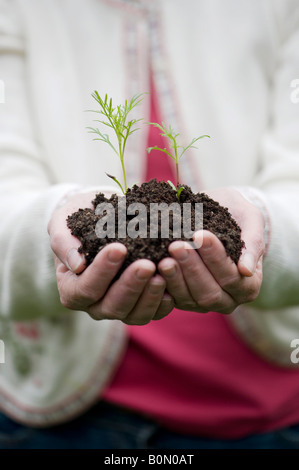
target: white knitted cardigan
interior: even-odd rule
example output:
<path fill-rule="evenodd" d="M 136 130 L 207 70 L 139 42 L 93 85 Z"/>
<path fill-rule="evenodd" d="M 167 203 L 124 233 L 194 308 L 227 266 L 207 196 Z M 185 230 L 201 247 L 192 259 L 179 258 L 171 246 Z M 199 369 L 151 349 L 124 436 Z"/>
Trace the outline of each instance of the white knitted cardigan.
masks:
<path fill-rule="evenodd" d="M 117 104 L 135 93 L 149 91 L 149 69 L 153 75 L 163 119 L 177 129 L 187 142 L 204 132 L 211 135 L 211 140 L 201 141 L 199 150 L 189 152 L 182 164 L 181 179 L 198 191 L 223 186 L 237 186 L 243 194 L 263 210 L 267 223 L 268 246 L 264 264 L 264 279 L 260 296 L 254 304 L 241 307 L 226 319 L 235 331 L 261 356 L 285 367 L 292 367 L 290 341 L 299 337 L 299 218 L 296 212 L 299 205 L 299 105 L 291 100 L 291 82 L 299 76 L 299 9 L 297 0 L 173 0 L 132 2 L 100 0 L 0 0 L 0 79 L 5 86 L 5 102 L 0 104 L 0 257 L 0 337 L 5 343 L 5 363 L 0 365 L 0 407 L 16 419 L 37 426 L 45 426 L 66 420 L 79 413 L 97 398 L 114 371 L 126 344 L 126 328 L 119 322 L 95 322 L 82 312 L 69 312 L 60 305 L 46 226 L 55 204 L 70 191 L 104 186 L 107 181 L 105 172 L 119 175 L 118 161 L 108 149 L 92 141 L 85 128 L 91 124 L 92 115 L 84 111 L 95 107 L 90 95 L 94 89 L 110 94 Z M 129 182 L 140 181 L 145 166 L 146 126 L 141 127 L 128 151 L 127 168 Z M 138 111 L 146 119 L 149 115 L 149 99 L 144 99 Z"/>

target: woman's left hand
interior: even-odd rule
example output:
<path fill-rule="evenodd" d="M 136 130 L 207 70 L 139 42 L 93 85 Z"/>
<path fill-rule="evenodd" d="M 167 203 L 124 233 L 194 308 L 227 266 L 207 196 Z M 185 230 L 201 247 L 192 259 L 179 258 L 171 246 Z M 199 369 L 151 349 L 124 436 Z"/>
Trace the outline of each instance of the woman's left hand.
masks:
<path fill-rule="evenodd" d="M 228 209 L 242 230 L 241 236 L 245 243 L 245 247 L 242 252 L 237 266 L 227 255 L 224 246 L 216 236 L 208 231 L 194 233 L 194 241 L 202 236 L 202 246 L 197 249 L 186 249 L 185 243 L 180 241 L 173 242 L 168 249 L 171 257 L 163 259 L 159 264 L 159 271 L 166 281 L 167 292 L 171 295 L 175 303 L 175 307 L 184 310 L 205 313 L 211 311 L 227 314 L 233 312 L 238 305 L 250 302 L 257 298 L 262 282 L 262 266 L 265 247 L 264 236 L 264 229 L 265 223 L 264 218 L 260 210 L 248 201 L 236 190 L 228 188 L 211 191 L 207 194 Z"/>

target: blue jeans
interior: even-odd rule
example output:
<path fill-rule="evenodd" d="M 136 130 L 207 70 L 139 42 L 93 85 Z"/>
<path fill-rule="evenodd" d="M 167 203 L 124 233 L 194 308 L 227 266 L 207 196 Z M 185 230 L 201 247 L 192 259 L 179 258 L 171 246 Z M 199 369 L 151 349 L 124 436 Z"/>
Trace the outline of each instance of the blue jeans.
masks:
<path fill-rule="evenodd" d="M 0 414 L 0 449 L 299 449 L 299 425 L 271 432 L 236 440 L 219 440 L 185 435 L 170 431 L 151 420 L 141 416 L 104 403 L 100 403 L 80 417 L 62 425 L 44 429 L 39 429 L 23 426 Z"/>

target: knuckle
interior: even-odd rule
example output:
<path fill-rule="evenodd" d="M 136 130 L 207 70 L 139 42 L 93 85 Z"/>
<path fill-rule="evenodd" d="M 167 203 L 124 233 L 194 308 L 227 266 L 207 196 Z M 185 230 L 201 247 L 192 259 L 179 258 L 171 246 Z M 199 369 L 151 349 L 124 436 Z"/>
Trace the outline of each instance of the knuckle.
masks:
<path fill-rule="evenodd" d="M 257 298 L 259 294 L 259 289 L 255 288 L 257 287 L 253 287 L 249 289 L 248 289 L 246 297 L 246 303 L 252 302 L 257 299 Z"/>
<path fill-rule="evenodd" d="M 74 304 L 69 297 L 65 296 L 64 294 L 60 294 L 60 303 L 61 303 L 63 307 L 73 310 L 74 308 Z"/>
<path fill-rule="evenodd" d="M 104 317 L 100 314 L 99 314 L 91 309 L 89 308 L 87 309 L 86 310 L 87 313 L 93 320 L 98 321 L 103 319 L 106 317 Z"/>
<path fill-rule="evenodd" d="M 188 276 L 192 277 L 193 278 L 198 278 L 199 274 L 198 270 L 198 266 L 196 264 L 192 263 L 190 263 L 187 267 L 187 272 Z"/>
<path fill-rule="evenodd" d="M 87 304 L 85 303 L 91 304 L 95 303 L 99 300 L 97 292 L 93 289 L 91 289 L 89 283 L 82 279 L 80 279 L 80 286 L 78 286 L 78 290 L 74 294 L 74 301 L 79 302 L 77 303 L 82 303 Z"/>
<path fill-rule="evenodd" d="M 229 315 L 233 313 L 237 307 L 237 306 L 238 305 L 235 304 L 231 305 L 227 307 L 222 309 L 220 313 L 224 314 L 225 315 Z"/>
<path fill-rule="evenodd" d="M 142 291 L 144 287 L 144 285 L 140 286 L 137 282 L 135 284 L 131 283 L 126 285 L 126 294 L 131 297 L 138 296 L 139 296 Z"/>
<path fill-rule="evenodd" d="M 215 291 L 212 291 L 202 296 L 196 301 L 197 305 L 206 309 L 215 309 L 220 307 L 218 306 L 221 306 L 222 297 L 222 293 L 220 289 L 216 289 Z"/>
<path fill-rule="evenodd" d="M 120 310 L 116 309 L 118 310 L 108 311 L 109 318 L 113 318 L 117 320 L 124 321 L 127 316 L 127 312 L 123 310 Z"/>
<path fill-rule="evenodd" d="M 229 291 L 235 287 L 240 281 L 240 276 L 238 272 L 236 272 L 236 274 L 232 276 L 231 274 L 229 277 L 228 277 L 221 279 L 220 285 L 221 283 L 221 288 L 226 291 Z"/>
<path fill-rule="evenodd" d="M 258 296 L 259 295 L 262 283 L 262 276 L 261 276 L 257 274 L 251 279 L 251 283 L 249 283 L 248 296 L 251 300 L 251 301 L 255 300 Z"/>
<path fill-rule="evenodd" d="M 97 298 L 95 294 L 91 295 L 80 287 L 76 289 L 70 293 L 65 289 L 60 289 L 60 301 L 63 306 L 69 309 L 74 310 L 86 310 L 86 307 L 93 304 L 97 302 Z"/>
<path fill-rule="evenodd" d="M 104 310 L 98 306 L 92 305 L 86 309 L 86 311 L 90 317 L 96 320 L 107 319 L 112 319 L 108 311 Z"/>
<path fill-rule="evenodd" d="M 106 305 L 102 307 L 101 306 L 100 312 L 101 316 L 107 319 L 112 319 L 119 320 L 123 321 L 126 317 L 127 316 L 127 312 L 120 306 L 112 306 Z"/>
<path fill-rule="evenodd" d="M 244 285 L 244 288 L 239 290 L 239 295 L 238 293 L 235 297 L 236 301 L 239 305 L 252 302 L 257 299 L 260 289 L 260 284 L 257 282 L 251 282 L 246 285 L 246 288 Z"/>

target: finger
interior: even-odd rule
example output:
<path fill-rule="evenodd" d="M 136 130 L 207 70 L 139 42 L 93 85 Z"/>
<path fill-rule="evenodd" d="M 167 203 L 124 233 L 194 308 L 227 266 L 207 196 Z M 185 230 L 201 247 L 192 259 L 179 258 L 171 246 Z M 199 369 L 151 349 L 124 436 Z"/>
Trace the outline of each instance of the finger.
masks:
<path fill-rule="evenodd" d="M 169 250 L 171 254 L 178 262 L 191 295 L 197 305 L 201 308 L 203 313 L 213 310 L 214 311 L 225 312 L 232 311 L 231 309 L 235 308 L 235 303 L 231 296 L 221 288 L 221 287 L 210 272 L 198 254 L 196 250 L 186 249 L 184 242 L 173 242 L 170 247 Z"/>
<path fill-rule="evenodd" d="M 187 308 L 193 308 L 196 304 L 190 293 L 179 265 L 175 259 L 171 258 L 163 258 L 158 265 L 158 269 L 160 273 L 166 281 L 166 287 L 167 291 L 174 300 L 175 304 L 179 305 L 183 305 Z"/>
<path fill-rule="evenodd" d="M 125 258 L 127 251 L 125 245 L 118 243 L 114 243 L 107 246 L 99 252 L 93 261 L 83 273 L 78 276 L 67 269 L 62 262 L 58 263 L 57 272 L 57 284 L 62 304 L 68 308 L 75 310 L 83 310 L 88 306 L 93 304 L 103 297 L 111 282 L 119 270 Z"/>
<path fill-rule="evenodd" d="M 120 277 L 110 288 L 103 299 L 89 307 L 88 312 L 94 319 L 115 319 L 124 320 L 133 309 L 142 293 L 147 283 L 154 274 L 156 269 L 155 265 L 151 261 L 143 259 L 144 260 L 138 260 L 127 267 Z"/>
<path fill-rule="evenodd" d="M 202 246 L 197 250 L 201 259 L 212 275 L 220 286 L 224 287 L 228 284 L 234 283 L 240 281 L 241 277 L 236 265 L 233 261 L 227 254 L 223 244 L 214 234 L 205 230 L 200 234 L 202 241 Z M 195 241 L 198 235 L 196 232 L 193 237 Z"/>
<path fill-rule="evenodd" d="M 164 294 L 154 317 L 153 316 L 153 320 L 160 320 L 166 316 L 172 311 L 175 306 L 174 300 L 168 293 L 164 293 Z"/>
<path fill-rule="evenodd" d="M 139 299 L 137 303 L 133 309 L 124 321 L 124 323 L 134 325 L 144 325 L 148 323 L 152 320 L 156 313 L 161 303 L 165 289 L 166 283 L 164 279 L 161 276 L 157 275 L 152 277 L 146 286 Z"/>
<path fill-rule="evenodd" d="M 246 277 L 241 275 L 236 265 L 227 254 L 223 245 L 219 239 L 215 235 L 208 231 L 204 231 L 202 247 L 197 250 L 203 262 L 220 287 L 238 304 L 249 302 L 255 299 L 259 291 L 260 285 L 260 280 L 259 276 Z"/>

